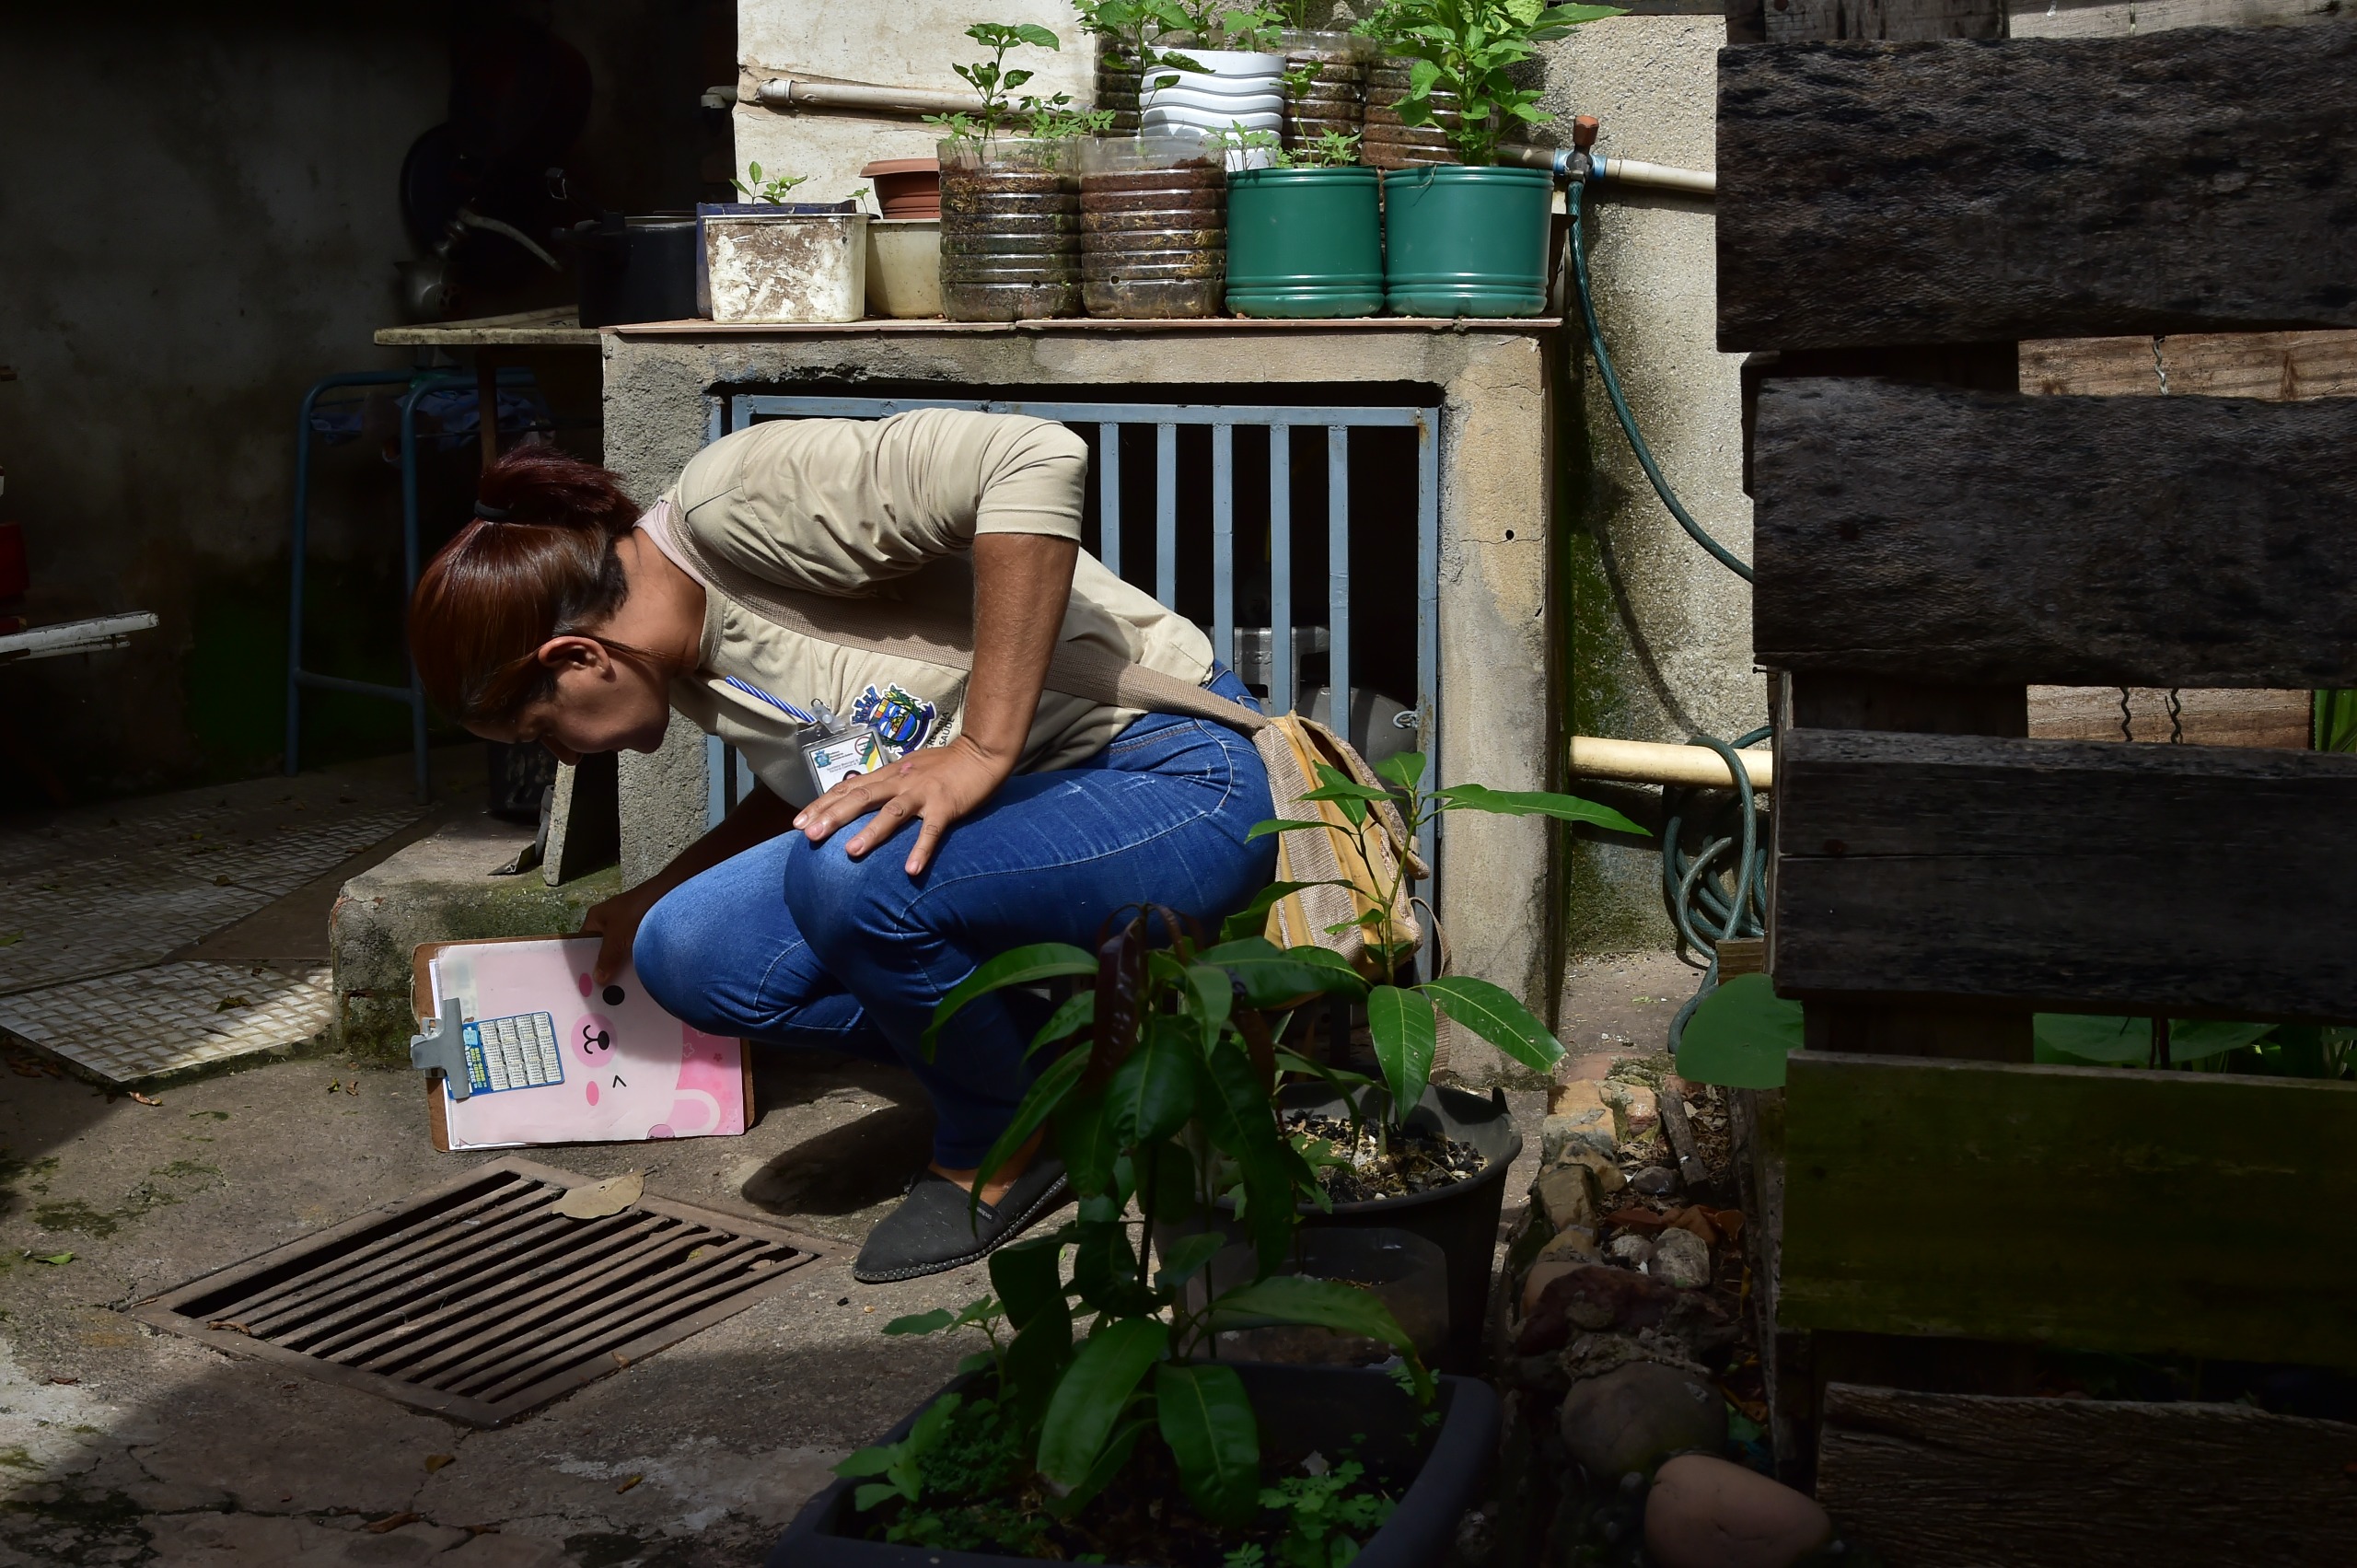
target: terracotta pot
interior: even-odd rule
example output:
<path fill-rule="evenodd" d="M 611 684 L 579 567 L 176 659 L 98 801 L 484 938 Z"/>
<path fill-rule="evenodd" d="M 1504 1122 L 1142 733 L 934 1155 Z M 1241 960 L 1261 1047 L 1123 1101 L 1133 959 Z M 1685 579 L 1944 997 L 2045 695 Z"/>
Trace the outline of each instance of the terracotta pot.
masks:
<path fill-rule="evenodd" d="M 940 168 L 938 158 L 900 158 L 874 161 L 861 169 L 861 178 L 872 182 L 883 217 L 889 220 L 935 218 L 940 215 Z"/>

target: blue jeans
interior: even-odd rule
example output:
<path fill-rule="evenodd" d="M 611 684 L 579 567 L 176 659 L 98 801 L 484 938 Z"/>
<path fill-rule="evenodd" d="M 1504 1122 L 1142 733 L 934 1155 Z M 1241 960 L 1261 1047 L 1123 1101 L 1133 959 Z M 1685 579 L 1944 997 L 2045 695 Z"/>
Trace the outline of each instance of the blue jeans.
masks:
<path fill-rule="evenodd" d="M 1211 924 L 1247 903 L 1274 876 L 1274 838 L 1246 842 L 1251 826 L 1273 815 L 1264 764 L 1244 732 L 1202 718 L 1149 714 L 1075 768 L 1011 777 L 981 808 L 951 828 L 927 872 L 913 880 L 902 869 L 916 822 L 854 862 L 843 851 L 865 817 L 814 846 L 799 832 L 783 834 L 685 882 L 653 906 L 635 937 L 634 964 L 644 985 L 668 1011 L 705 1031 L 792 1047 L 828 1049 L 908 1067 L 928 1090 L 936 1112 L 935 1158 L 948 1168 L 974 1167 L 1006 1124 L 1041 1065 L 1023 1055 L 1051 1007 L 1027 992 L 1003 992 L 967 1005 L 940 1037 L 935 1061 L 923 1061 L 917 1045 L 936 1002 L 983 961 L 1017 946 L 1051 940 L 1093 947 L 1103 921 L 1125 904 L 1156 903 Z M 1258 707 L 1239 679 L 1223 670 L 1208 691 Z"/>

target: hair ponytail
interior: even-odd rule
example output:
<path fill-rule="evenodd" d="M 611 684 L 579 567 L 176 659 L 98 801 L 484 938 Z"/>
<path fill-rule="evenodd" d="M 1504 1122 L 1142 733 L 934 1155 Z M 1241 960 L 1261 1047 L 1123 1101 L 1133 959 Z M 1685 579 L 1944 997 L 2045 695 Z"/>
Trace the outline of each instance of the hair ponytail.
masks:
<path fill-rule="evenodd" d="M 421 576 L 409 610 L 409 643 L 428 698 L 462 722 L 504 721 L 552 690 L 553 677 L 536 656 L 543 643 L 604 622 L 622 606 L 628 585 L 614 543 L 633 528 L 641 511 L 610 471 L 541 444 L 514 447 L 486 466 L 480 479 L 474 518 L 435 556 Z"/>

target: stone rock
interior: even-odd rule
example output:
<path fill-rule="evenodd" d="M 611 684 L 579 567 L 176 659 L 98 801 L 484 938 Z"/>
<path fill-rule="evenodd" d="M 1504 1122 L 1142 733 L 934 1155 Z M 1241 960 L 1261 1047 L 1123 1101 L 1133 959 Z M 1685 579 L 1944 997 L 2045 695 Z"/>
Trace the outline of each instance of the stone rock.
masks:
<path fill-rule="evenodd" d="M 1599 1194 L 1608 1195 L 1622 1191 L 1630 1183 L 1616 1158 L 1583 1145 L 1573 1144 L 1565 1147 L 1556 1164 L 1559 1168 L 1579 1167 L 1588 1171 Z"/>
<path fill-rule="evenodd" d="M 1527 1317 L 1536 1307 L 1547 1286 L 1556 1279 L 1584 1264 L 1585 1260 L 1564 1259 L 1542 1259 L 1532 1265 L 1524 1280 L 1519 1298 L 1521 1317 Z"/>
<path fill-rule="evenodd" d="M 1598 1103 L 1546 1117 L 1541 1122 L 1541 1164 L 1549 1168 L 1563 1162 L 1565 1156 L 1574 1150 L 1586 1150 L 1608 1157 L 1618 1154 L 1619 1143 L 1610 1109 Z"/>
<path fill-rule="evenodd" d="M 1676 1173 L 1664 1167 L 1645 1167 L 1628 1179 L 1628 1185 L 1636 1191 L 1650 1196 L 1666 1195 L 1677 1190 L 1678 1179 Z"/>
<path fill-rule="evenodd" d="M 1736 1330 L 1724 1309 L 1707 1294 L 1686 1292 L 1651 1275 L 1603 1263 L 1594 1263 L 1558 1274 L 1542 1288 L 1515 1337 L 1514 1350 L 1517 1355 L 1538 1355 L 1562 1348 L 1574 1333 L 1584 1330 L 1632 1334 L 1661 1328 L 1698 1350 L 1730 1342 Z"/>
<path fill-rule="evenodd" d="M 1710 1246 L 1690 1231 L 1680 1228 L 1666 1228 L 1655 1242 L 1650 1272 L 1678 1288 L 1693 1289 L 1708 1284 L 1711 1275 Z"/>
<path fill-rule="evenodd" d="M 1636 1137 L 1658 1125 L 1659 1112 L 1655 1091 L 1643 1085 L 1617 1080 L 1608 1080 L 1598 1086 L 1602 1099 L 1619 1114 L 1621 1135 L 1625 1138 Z"/>
<path fill-rule="evenodd" d="M 1630 1268 L 1639 1268 L 1652 1260 L 1655 1252 L 1654 1244 L 1644 1237 L 1632 1233 L 1624 1233 L 1613 1238 L 1604 1250 L 1610 1259 Z"/>
<path fill-rule="evenodd" d="M 1590 1176 L 1585 1168 L 1575 1166 L 1545 1171 L 1533 1185 L 1532 1196 L 1540 1205 L 1550 1225 L 1559 1232 L 1569 1226 L 1593 1226 L 1596 1212 Z"/>
<path fill-rule="evenodd" d="M 1727 1434 L 1724 1400 L 1707 1380 L 1689 1372 L 1651 1362 L 1637 1362 L 1573 1385 L 1561 1410 L 1561 1429 L 1567 1449 L 1595 1481 L 1648 1470 L 1662 1458 L 1691 1449 L 1715 1450 L 1724 1444 Z"/>
<path fill-rule="evenodd" d="M 1560 1231 L 1537 1253 L 1535 1261 L 1594 1261 L 1601 1256 L 1596 1234 L 1590 1227 L 1573 1225 Z"/>
<path fill-rule="evenodd" d="M 1834 1534 L 1829 1515 L 1814 1500 L 1747 1468 L 1703 1454 L 1686 1454 L 1663 1464 L 1645 1504 L 1644 1544 L 1657 1568 L 1785 1568 L 1829 1543 Z"/>

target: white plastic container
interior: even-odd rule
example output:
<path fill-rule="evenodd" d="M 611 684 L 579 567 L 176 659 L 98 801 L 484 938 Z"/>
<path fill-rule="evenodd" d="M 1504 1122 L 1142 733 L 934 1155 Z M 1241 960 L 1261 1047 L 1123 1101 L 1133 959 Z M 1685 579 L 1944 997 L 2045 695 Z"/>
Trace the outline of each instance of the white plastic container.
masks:
<path fill-rule="evenodd" d="M 940 272 L 941 219 L 935 217 L 912 219 L 871 219 L 866 227 L 867 263 L 866 299 L 869 316 L 891 319 L 935 319 L 943 314 Z"/>
<path fill-rule="evenodd" d="M 703 220 L 713 319 L 717 323 L 836 323 L 860 320 L 865 310 L 868 250 L 865 213 L 707 215 Z"/>

